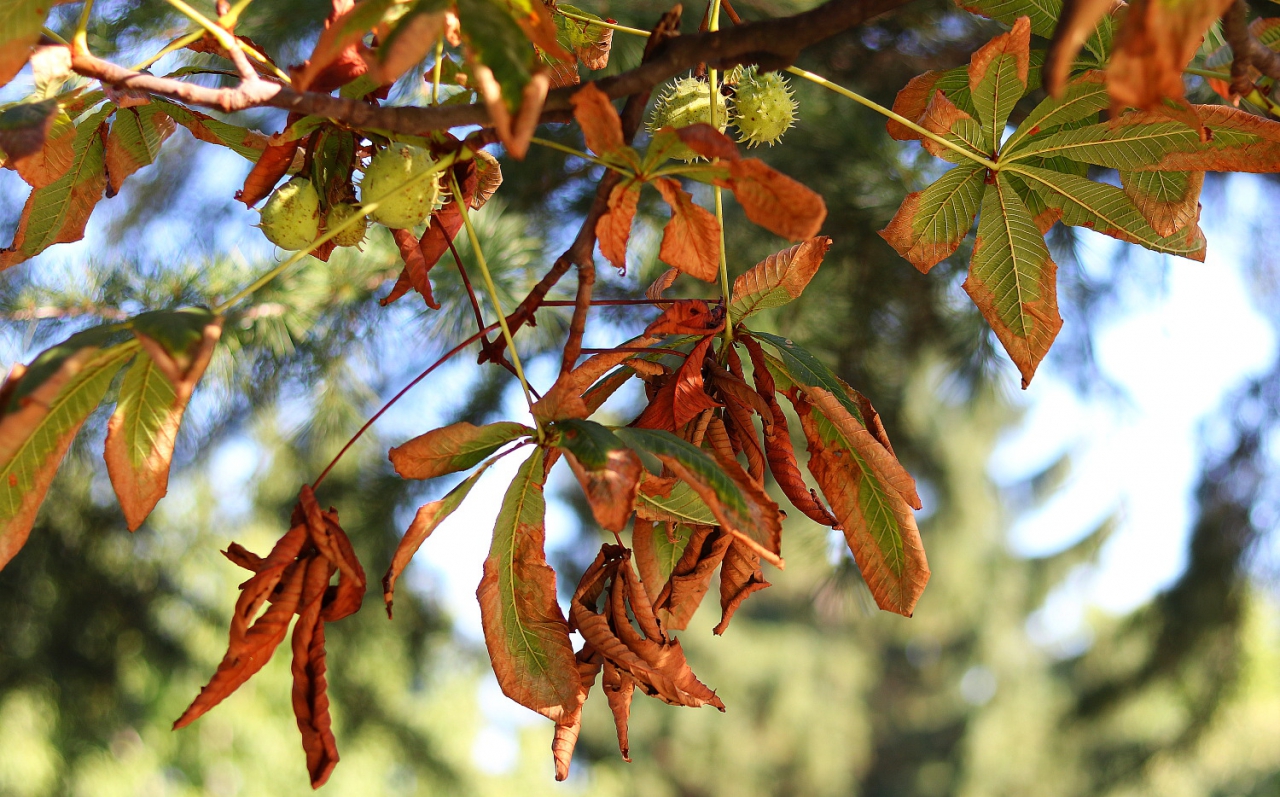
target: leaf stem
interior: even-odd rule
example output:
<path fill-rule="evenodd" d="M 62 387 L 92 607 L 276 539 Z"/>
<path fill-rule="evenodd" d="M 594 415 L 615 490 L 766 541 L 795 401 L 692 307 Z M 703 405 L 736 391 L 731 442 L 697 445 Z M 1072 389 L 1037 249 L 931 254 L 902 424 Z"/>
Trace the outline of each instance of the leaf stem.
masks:
<path fill-rule="evenodd" d="M 56 32 L 47 27 L 42 27 L 41 31 L 43 35 L 53 40 L 57 43 L 63 45 L 67 45 L 70 43 Z"/>
<path fill-rule="evenodd" d="M 919 134 L 993 171 L 997 171 L 1001 168 L 999 164 L 954 143 L 944 138 L 891 110 L 851 90 L 832 82 L 821 76 L 797 67 L 792 66 L 785 69 L 790 73 L 796 75 L 848 98 L 897 122 Z"/>
<path fill-rule="evenodd" d="M 725 241 L 722 188 L 717 185 L 713 187 L 716 220 L 718 225 L 719 247 L 719 267 L 722 295 L 722 304 L 725 309 L 725 328 L 723 333 L 726 344 L 731 344 L 733 339 L 733 325 L 729 313 L 729 298 L 730 292 Z M 711 126 L 718 130 L 717 117 L 719 98 L 718 71 L 714 69 L 708 69 L 710 96 L 710 108 Z M 713 32 L 719 30 L 721 4 L 720 0 L 712 0 L 708 29 Z"/>
<path fill-rule="evenodd" d="M 634 173 L 628 170 L 607 162 L 588 153 L 560 143 L 535 136 L 530 139 L 531 143 L 536 144 L 568 154 L 618 172 L 626 177 L 635 177 Z"/>
<path fill-rule="evenodd" d="M 363 223 L 363 219 L 378 208 L 380 204 L 452 165 L 457 159 L 456 153 L 450 153 L 443 156 L 428 169 L 402 183 L 371 201 L 360 206 L 359 210 L 341 223 L 328 230 L 303 249 L 298 251 L 254 282 L 218 305 L 214 310 L 214 314 L 221 314 L 241 300 L 254 293 L 272 281 L 289 268 L 313 252 L 316 248 L 337 236 L 357 223 Z"/>
<path fill-rule="evenodd" d="M 528 405 L 531 411 L 534 404 L 516 347 L 489 268 L 470 217 L 466 201 L 455 177 L 451 176 L 451 181 L 454 198 L 463 220 L 474 253 L 496 313 L 507 346 L 511 355 L 511 359 Z M 545 436 L 540 422 L 537 426 L 538 432 L 538 442 L 542 442 Z"/>
<path fill-rule="evenodd" d="M 88 52 L 87 41 L 87 29 L 92 9 L 94 4 L 93 0 L 85 0 L 72 38 L 72 46 L 75 51 L 86 53 Z"/>
<path fill-rule="evenodd" d="M 442 63 L 444 51 L 444 38 L 442 34 L 440 38 L 437 42 L 435 50 L 435 60 L 432 71 L 432 103 L 438 105 L 440 101 L 439 93 L 442 75 Z"/>
<path fill-rule="evenodd" d="M 601 20 L 593 19 L 580 15 L 565 11 L 562 7 L 557 7 L 556 12 L 567 18 L 582 22 L 592 26 L 601 27 L 634 35 L 649 37 L 651 34 L 647 31 Z"/>
<path fill-rule="evenodd" d="M 219 25 L 213 22 L 183 0 L 165 0 L 173 7 L 198 25 L 210 34 L 229 52 L 239 48 L 239 41 Z"/>
<path fill-rule="evenodd" d="M 140 71 L 149 68 L 166 55 L 173 52 L 184 48 L 203 37 L 203 29 L 188 34 L 172 41 L 154 55 L 130 67 L 131 71 Z"/>
<path fill-rule="evenodd" d="M 420 373 L 393 396 L 362 426 L 334 457 L 312 484 L 313 489 L 317 488 L 345 454 L 377 420 L 414 387 L 439 367 L 498 326 L 495 322 L 475 333 L 446 353 Z"/>

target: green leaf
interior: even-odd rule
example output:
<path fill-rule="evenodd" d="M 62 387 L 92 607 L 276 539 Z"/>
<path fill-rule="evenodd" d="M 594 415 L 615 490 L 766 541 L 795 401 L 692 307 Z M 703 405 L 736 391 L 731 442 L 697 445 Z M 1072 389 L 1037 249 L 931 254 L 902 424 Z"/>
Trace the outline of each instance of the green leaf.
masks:
<path fill-rule="evenodd" d="M 468 49 L 469 57 L 490 68 L 502 91 L 502 95 L 509 110 L 514 111 L 521 106 L 524 87 L 529 83 L 537 61 L 532 45 L 510 13 L 506 4 L 495 0 L 459 0 L 457 7 L 464 41 Z"/>
<path fill-rule="evenodd" d="M 556 601 L 556 575 L 545 559 L 544 451 L 538 447 L 521 467 L 503 499 L 478 594 L 486 644 L 497 680 L 506 696 L 556 721 L 577 709 L 580 684 L 568 626 Z"/>
<path fill-rule="evenodd" d="M 1096 119 L 1097 114 L 1109 105 L 1109 96 L 1107 92 L 1105 73 L 1100 71 L 1089 71 L 1069 82 L 1060 98 L 1048 97 L 1036 107 L 1001 146 L 1002 159 L 1013 153 L 1031 136 L 1086 119 Z"/>
<path fill-rule="evenodd" d="M 22 68 L 30 57 L 32 48 L 39 39 L 42 28 L 52 7 L 50 0 L 7 0 L 0 4 L 0 87 L 10 82 Z"/>
<path fill-rule="evenodd" d="M 71 340 L 57 348 L 64 349 L 41 362 L 40 357 L 21 377 L 14 391 L 15 401 L 0 419 L 0 568 L 4 567 L 25 543 L 45 495 L 62 460 L 80 427 L 101 401 L 117 371 L 137 351 L 138 343 L 130 341 L 105 348 L 89 345 L 93 337 L 80 337 L 77 345 Z M 38 365 L 48 366 L 56 362 L 57 366 L 52 372 Z M 73 345 L 77 348 L 69 353 L 65 350 Z"/>
<path fill-rule="evenodd" d="M 1160 236 L 1145 219 L 1128 195 L 1121 189 L 1073 175 L 1022 165 L 1012 168 L 1049 206 L 1062 210 L 1062 221 L 1069 225 L 1086 227 L 1123 241 L 1139 244 L 1154 251 L 1178 255 L 1200 261 L 1204 260 L 1205 240 L 1197 228 L 1167 237 Z"/>
<path fill-rule="evenodd" d="M 226 147 L 255 163 L 268 145 L 267 137 L 255 131 L 223 122 L 208 115 L 169 101 L 153 97 L 152 102 L 160 110 L 189 131 L 196 139 Z"/>
<path fill-rule="evenodd" d="M 783 379 L 776 386 L 781 390 L 786 390 L 792 385 L 802 388 L 817 387 L 827 391 L 836 396 L 848 411 L 861 423 L 866 424 L 867 420 L 852 393 L 852 389 L 818 358 L 789 339 L 768 333 L 752 331 L 752 336 L 770 345 L 779 354 L 779 359 L 769 364 L 779 366 L 779 370 L 774 373 L 775 380 Z"/>
<path fill-rule="evenodd" d="M 971 59 L 968 73 L 970 92 L 987 142 L 999 142 L 1002 138 L 1006 122 L 1014 107 L 1028 89 L 1029 69 L 1029 42 L 1030 28 L 1026 17 L 1020 17 L 1014 24 L 1011 32 L 996 37 L 977 51 Z"/>
<path fill-rule="evenodd" d="M 1002 171 L 985 190 L 969 274 L 963 286 L 988 322 L 1021 373 L 1023 388 L 1027 386 L 1061 327 L 1056 298 L 1056 265 L 1051 258 L 1042 236 L 1006 173 Z"/>
<path fill-rule="evenodd" d="M 703 451 L 669 432 L 646 429 L 622 428 L 615 433 L 632 449 L 647 451 L 655 456 L 680 479 L 688 483 L 709 507 L 719 524 L 777 567 L 783 566 L 779 552 L 781 529 L 777 505 L 747 479 L 736 479 Z"/>
<path fill-rule="evenodd" d="M 470 423 L 462 422 L 431 431 L 390 450 L 389 457 L 399 475 L 404 478 L 427 479 L 470 468 L 480 462 L 503 446 L 519 438 L 533 434 L 534 430 L 515 422 L 501 422 L 478 427 Z"/>
<path fill-rule="evenodd" d="M 189 307 L 175 310 L 155 311 L 143 313 L 130 319 L 129 324 L 130 328 L 158 342 L 171 355 L 178 358 L 188 356 L 203 341 L 205 328 L 217 318 L 211 310 L 199 307 Z"/>
<path fill-rule="evenodd" d="M 684 482 L 676 482 L 667 496 L 651 495 L 641 491 L 636 497 L 636 511 L 639 517 L 655 522 L 664 522 L 687 523 L 695 525 L 716 525 L 717 520 L 707 505 L 692 488 Z"/>
<path fill-rule="evenodd" d="M 32 190 L 23 209 L 11 247 L 0 252 L 0 270 L 25 261 L 55 244 L 81 240 L 91 212 L 102 197 L 106 183 L 104 152 L 105 119 L 116 109 L 109 105 L 93 114 L 76 128 L 71 164 L 65 173 L 47 186 Z"/>
<path fill-rule="evenodd" d="M 762 310 L 780 307 L 799 297 L 818 270 L 831 243 L 829 237 L 817 237 L 770 256 L 741 275 L 734 282 L 729 309 L 731 318 L 739 322 Z"/>
<path fill-rule="evenodd" d="M 879 234 L 900 254 L 924 273 L 956 251 L 972 226 L 979 207 L 987 172 L 986 168 L 976 164 L 958 165 L 922 191 L 908 194 L 891 221 Z"/>
<path fill-rule="evenodd" d="M 1028 138 L 1017 150 L 1002 154 L 1002 161 L 1006 163 L 1026 161 L 1033 158 L 1065 157 L 1072 160 L 1120 169 L 1158 168 L 1162 160 L 1171 153 L 1192 151 L 1200 146 L 1199 135 L 1184 123 L 1151 114 L 1127 114 L 1118 120 Z"/>
<path fill-rule="evenodd" d="M 106 141 L 105 162 L 108 174 L 109 193 L 113 195 L 119 191 L 125 179 L 140 169 L 153 163 L 159 155 L 160 147 L 175 129 L 175 122 L 153 103 L 136 108 L 127 108 L 118 110 L 113 121 Z"/>
<path fill-rule="evenodd" d="M 1032 33 L 1047 40 L 1052 38 L 1062 11 L 1062 0 L 956 0 L 956 5 L 969 12 L 1011 25 L 1021 16 L 1029 16 Z M 1108 14 L 1102 20 L 1095 31 L 1086 41 L 1085 46 L 1100 64 L 1105 63 L 1115 31 L 1115 20 Z"/>

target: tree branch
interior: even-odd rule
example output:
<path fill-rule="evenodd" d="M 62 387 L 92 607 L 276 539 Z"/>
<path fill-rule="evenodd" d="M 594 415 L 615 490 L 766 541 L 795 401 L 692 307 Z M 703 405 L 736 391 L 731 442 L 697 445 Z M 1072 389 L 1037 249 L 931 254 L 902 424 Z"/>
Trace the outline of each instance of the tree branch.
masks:
<path fill-rule="evenodd" d="M 911 0 L 830 0 L 817 8 L 793 16 L 748 23 L 727 30 L 676 37 L 654 48 L 653 57 L 633 70 L 595 81 L 595 85 L 613 99 L 645 92 L 701 62 L 722 70 L 739 64 L 758 63 L 767 68 L 780 68 L 791 64 L 803 49 L 860 24 L 882 13 L 907 4 Z M 115 86 L 137 89 L 192 104 L 231 112 L 265 105 L 303 114 L 333 118 L 358 128 L 375 128 L 403 134 L 418 134 L 465 125 L 487 125 L 492 122 L 483 104 L 429 107 L 389 107 L 312 92 L 300 93 L 274 82 L 261 81 L 232 88 L 209 88 L 129 70 L 83 52 L 72 52 L 72 69 L 77 73 Z M 561 118 L 572 109 L 570 98 L 580 87 L 566 87 L 550 92 L 544 105 L 543 118 Z"/>
<path fill-rule="evenodd" d="M 1273 79 L 1280 79 L 1280 55 L 1261 44 L 1250 32 L 1247 21 L 1247 7 L 1244 0 L 1236 0 L 1223 17 L 1223 34 L 1233 53 L 1231 90 L 1234 95 L 1243 96 L 1250 94 L 1254 87 L 1249 71 L 1250 67 L 1255 68 L 1264 75 Z"/>

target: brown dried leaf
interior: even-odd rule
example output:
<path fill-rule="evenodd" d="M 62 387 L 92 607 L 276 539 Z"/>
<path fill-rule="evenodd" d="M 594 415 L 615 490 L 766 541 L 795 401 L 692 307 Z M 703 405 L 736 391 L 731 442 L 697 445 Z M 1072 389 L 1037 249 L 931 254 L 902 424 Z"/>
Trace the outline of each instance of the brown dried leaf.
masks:
<path fill-rule="evenodd" d="M 630 762 L 629 751 L 629 713 L 636 680 L 606 660 L 603 667 L 602 687 L 614 719 L 621 756 L 625 761 Z"/>
<path fill-rule="evenodd" d="M 919 123 L 935 93 L 935 86 L 943 74 L 936 71 L 928 71 L 911 79 L 904 88 L 899 91 L 891 109 L 899 115 L 914 122 Z M 922 139 L 919 133 L 890 118 L 886 124 L 889 135 L 896 140 L 905 141 Z"/>
<path fill-rule="evenodd" d="M 780 306 L 800 296 L 820 267 L 832 240 L 824 236 L 810 239 L 794 247 L 772 254 L 735 279 L 730 306 L 733 319 L 741 319 L 761 310 Z"/>
<path fill-rule="evenodd" d="M 409 19 L 400 23 L 387 45 L 379 48 L 377 52 L 369 51 L 365 53 L 369 73 L 381 85 L 393 84 L 403 74 L 423 60 L 443 34 L 446 23 L 446 12 L 411 14 Z"/>
<path fill-rule="evenodd" d="M 745 599 L 755 592 L 771 586 L 765 579 L 761 569 L 759 555 L 740 542 L 734 541 L 726 551 L 721 567 L 720 600 L 722 611 L 721 621 L 713 630 L 713 634 L 720 635 L 724 633 L 732 617 Z"/>
<path fill-rule="evenodd" d="M 722 406 L 707 394 L 704 383 L 703 366 L 715 338 L 707 335 L 693 349 L 674 377 L 673 414 L 676 428 L 682 427 L 703 411 Z"/>
<path fill-rule="evenodd" d="M 709 160 L 722 159 L 728 161 L 737 161 L 741 159 L 737 146 L 730 138 L 709 124 L 699 123 L 675 130 L 676 134 L 683 143 L 695 152 Z"/>
<path fill-rule="evenodd" d="M 496 192 L 502 183 L 503 179 L 500 163 L 496 157 L 484 150 L 480 150 L 475 153 L 475 161 L 477 185 L 475 192 L 469 203 L 469 207 L 478 211 Z M 466 188 L 463 183 L 464 193 Z"/>
<path fill-rule="evenodd" d="M 552 748 L 556 781 L 563 781 L 568 777 L 572 756 L 581 728 L 581 707 L 585 702 L 604 661 L 603 657 L 588 644 L 584 645 L 575 656 L 580 683 L 578 710 L 565 713 L 557 719 L 552 744 Z"/>
<path fill-rule="evenodd" d="M 20 105 L 23 114 L 22 123 L 12 125 L 6 124 L 0 128 L 0 149 L 5 155 L 5 166 L 15 169 L 24 180 L 34 188 L 40 188 L 53 182 L 70 168 L 74 155 L 75 128 L 70 117 L 53 101 Z M 10 108 L 6 116 L 17 114 L 18 109 Z"/>
<path fill-rule="evenodd" d="M 1208 28 L 1230 7 L 1232 0 L 1133 0 L 1129 6 L 1107 69 L 1107 82 L 1114 112 L 1130 106 L 1151 111 L 1164 108 L 1166 99 L 1178 101 L 1184 97 L 1183 71 L 1197 51 Z"/>
<path fill-rule="evenodd" d="M 429 270 L 422 252 L 421 241 L 406 229 L 392 229 L 391 233 L 405 265 L 404 274 L 410 287 L 419 292 L 427 306 L 433 309 L 440 309 L 440 304 L 434 297 L 429 275 Z M 429 235 L 432 228 L 437 228 L 434 224 L 428 230 Z"/>
<path fill-rule="evenodd" d="M 673 285 L 680 272 L 677 269 L 669 268 L 652 283 L 648 287 L 645 292 L 645 297 L 650 300 L 657 301 L 663 298 L 663 293 Z"/>
<path fill-rule="evenodd" d="M 692 299 L 673 301 L 656 320 L 649 324 L 645 332 L 646 336 L 657 337 L 672 335 L 711 335 L 723 329 L 723 317 L 718 308 L 713 310 L 704 300 Z"/>
<path fill-rule="evenodd" d="M 299 616 L 292 635 L 292 702 L 306 757 L 306 763 L 312 787 L 319 788 L 327 781 L 339 758 L 332 730 L 327 693 L 325 644 L 322 605 L 328 583 L 334 571 L 333 564 L 325 557 L 313 557 L 305 564 L 306 570 L 298 612 Z"/>
<path fill-rule="evenodd" d="M 833 394 L 819 387 L 806 387 L 805 391 L 814 407 L 820 411 L 835 425 L 874 472 L 882 483 L 896 491 L 912 508 L 920 509 L 922 505 L 913 479 L 890 450 L 856 418 L 846 408 Z"/>
<path fill-rule="evenodd" d="M 693 526 L 692 536 L 671 575 L 655 603 L 657 615 L 669 630 L 682 630 L 687 627 L 708 589 L 713 575 L 720 565 L 734 537 L 711 526 Z"/>

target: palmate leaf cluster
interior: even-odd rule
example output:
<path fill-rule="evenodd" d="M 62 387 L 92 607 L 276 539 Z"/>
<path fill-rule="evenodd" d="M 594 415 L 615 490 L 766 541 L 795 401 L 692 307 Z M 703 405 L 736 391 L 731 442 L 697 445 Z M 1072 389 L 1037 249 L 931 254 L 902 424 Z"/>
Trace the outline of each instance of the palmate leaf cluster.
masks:
<path fill-rule="evenodd" d="M 793 340 L 754 328 L 753 315 L 796 300 L 815 277 L 832 240 L 819 234 L 827 213 L 821 196 L 757 158 L 746 158 L 712 124 L 654 130 L 642 147 L 634 141 L 650 85 L 632 92 L 621 115 L 600 82 L 573 88 L 609 62 L 613 25 L 572 7 L 533 1 L 337 0 L 306 62 L 286 68 L 234 28 L 242 7 L 220 7 L 217 21 L 184 11 L 202 28 L 171 44 L 231 63 L 186 66 L 159 77 L 105 63 L 87 50 L 82 21 L 67 44 L 43 32 L 48 9 L 18 2 L 0 28 L 0 81 L 30 62 L 36 93 L 0 114 L 0 149 L 31 190 L 0 270 L 82 237 L 93 209 L 157 156 L 178 127 L 254 162 L 237 199 L 252 208 L 288 177 L 311 179 L 319 196 L 318 238 L 215 306 L 144 312 L 81 332 L 12 371 L 0 398 L 0 567 L 22 549 L 58 465 L 90 413 L 119 385 L 103 454 L 129 528 L 139 527 L 166 491 L 178 427 L 233 307 L 310 255 L 329 263 L 341 233 L 419 182 L 439 179 L 447 196 L 422 225 L 392 231 L 402 273 L 383 306 L 415 292 L 433 312 L 473 311 L 476 331 L 440 362 L 472 345 L 520 380 L 534 423 L 451 424 L 391 449 L 396 472 L 413 480 L 471 471 L 451 493 L 420 508 L 382 581 L 388 612 L 399 574 L 434 529 L 458 507 L 494 460 L 528 448 L 523 466 L 506 492 L 478 593 L 489 657 L 505 694 L 554 722 L 556 776 L 566 778 L 591 686 L 600 677 L 625 758 L 631 700 L 636 690 L 677 706 L 725 705 L 692 671 L 678 637 L 718 576 L 722 634 L 745 599 L 768 586 L 763 565 L 782 568 L 782 510 L 767 489 L 771 482 L 808 519 L 840 530 L 878 606 L 909 617 L 930 576 L 914 515 L 923 502 L 870 401 Z M 1043 236 L 1060 220 L 1164 253 L 1204 259 L 1198 200 L 1205 171 L 1280 171 L 1280 125 L 1225 105 L 1192 106 L 1163 79 L 1186 66 L 1184 39 L 1152 56 L 1153 86 L 1125 72 L 1143 39 L 1132 18 L 1213 20 L 1218 12 L 1197 1 L 1189 14 L 1138 1 L 1122 26 L 1107 14 L 1007 2 L 972 7 L 1011 26 L 974 53 L 967 68 L 923 74 L 904 87 L 889 115 L 891 136 L 915 140 L 952 167 L 928 187 L 907 197 L 882 237 L 925 273 L 959 248 L 977 222 L 969 277 L 964 286 L 1028 384 L 1058 334 L 1057 269 Z M 292 629 L 293 702 L 312 784 L 324 784 L 339 759 L 328 710 L 325 626 L 357 612 L 367 587 L 364 566 L 338 520 L 314 495 L 332 464 L 302 489 L 286 532 L 265 557 L 234 544 L 225 555 L 253 575 L 241 585 L 226 657 L 178 724 L 191 723 L 255 675 Z M 572 246 L 516 308 L 503 305 L 472 218 L 503 183 L 492 143 L 519 160 L 535 145 L 561 149 L 604 170 L 591 212 Z M 670 269 L 637 300 L 663 309 L 640 336 L 580 358 L 595 279 L 594 249 L 625 273 L 644 185 L 652 186 L 670 210 L 657 255 Z M 557 574 L 546 559 L 544 484 L 559 458 L 568 461 L 598 526 L 614 535 L 579 581 L 566 616 L 557 600 Z M 559 375 L 542 395 L 529 385 L 519 354 L 550 287 L 574 266 L 579 270 L 575 307 Z M 329 230 L 328 210 L 353 200 L 366 164 L 391 145 L 424 149 L 429 165 Z M 795 243 L 730 281 L 720 204 L 729 195 L 753 224 Z M 196 109 L 267 106 L 284 96 L 291 115 L 270 137 Z M 591 420 L 610 397 L 632 378 L 642 382 L 647 404 L 626 427 Z M 455 109 L 486 123 L 461 141 L 440 125 L 405 123 L 398 110 L 449 115 Z M 570 109 L 589 153 L 537 138 L 539 125 Z M 665 297 L 681 276 L 724 287 L 718 303 Z M 453 259 L 463 286 L 444 309 L 434 290 L 432 269 Z M 433 107 L 394 108 L 387 94 L 407 73 Z M 1042 82 L 1051 91 L 1007 134 L 1006 123 Z M 653 57 L 679 28 L 675 12 L 652 29 Z M 709 186 L 718 212 L 702 206 L 682 180 Z M 809 457 L 801 464 L 790 433 L 797 420 Z M 209 90 L 191 78 L 238 79 L 239 85 Z M 1031 51 L 1031 34 L 1055 39 L 1047 55 Z M 1118 186 L 1095 179 L 1098 167 L 1119 171 Z M 694 152 L 701 160 L 672 165 L 674 152 Z M 430 56 L 432 69 L 421 83 L 411 74 Z M 483 305 L 468 270 L 489 295 Z"/>

